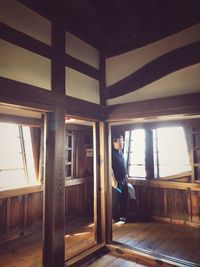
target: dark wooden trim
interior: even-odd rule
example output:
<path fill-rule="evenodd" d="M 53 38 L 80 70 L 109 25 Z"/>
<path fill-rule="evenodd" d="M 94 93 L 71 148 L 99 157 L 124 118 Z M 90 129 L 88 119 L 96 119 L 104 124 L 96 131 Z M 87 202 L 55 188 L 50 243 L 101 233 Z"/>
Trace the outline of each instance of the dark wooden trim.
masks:
<path fill-rule="evenodd" d="M 21 47 L 30 51 L 38 54 L 42 56 L 46 57 L 50 59 L 51 57 L 51 47 L 48 45 L 25 34 L 10 27 L 2 23 L 0 23 L 0 37 L 4 40 Z"/>
<path fill-rule="evenodd" d="M 82 100 L 72 97 L 68 96 L 65 99 L 65 105 L 66 115 L 70 117 L 71 116 L 75 118 L 93 120 L 103 120 L 105 119 L 105 115 L 104 108 L 97 104 Z"/>
<path fill-rule="evenodd" d="M 65 186 L 64 159 L 64 145 L 65 133 L 64 126 L 65 114 L 64 110 L 57 110 L 54 112 L 47 114 L 45 122 L 46 138 L 46 148 L 45 173 L 44 200 L 44 213 L 43 229 L 44 227 L 43 236 L 43 267 L 64 267 L 64 243 L 65 227 L 64 218 Z"/>
<path fill-rule="evenodd" d="M 176 126 L 188 127 L 196 125 L 197 127 L 200 123 L 200 118 L 195 118 L 197 119 L 187 119 L 171 120 L 161 121 L 147 122 L 149 121 L 143 122 L 132 123 L 117 125 L 113 125 L 111 128 L 115 131 L 128 131 L 136 129 L 153 129 L 163 127 L 178 127 Z"/>
<path fill-rule="evenodd" d="M 101 105 L 105 105 L 106 103 L 105 95 L 106 85 L 106 69 L 105 60 L 106 60 L 104 55 L 101 52 L 100 54 L 100 58 L 99 56 L 100 64 L 99 62 L 100 70 L 99 87 L 100 99 L 100 103 Z"/>
<path fill-rule="evenodd" d="M 144 66 L 129 76 L 112 85 L 107 87 L 106 92 L 106 98 L 109 99 L 121 96 L 131 92 L 133 92 L 161 78 L 171 73 L 179 70 L 191 65 L 196 64 L 200 62 L 200 41 L 177 49 L 159 57 Z"/>
<path fill-rule="evenodd" d="M 57 6 L 52 4 L 52 8 L 54 8 L 54 13 L 55 11 L 54 17 L 52 21 L 52 33 L 51 38 L 52 50 L 51 71 L 51 88 L 52 92 L 55 92 L 60 93 L 65 95 L 65 42 L 65 37 L 64 18 L 64 14 L 63 9 L 60 5 L 60 4 L 59 0 Z"/>
<path fill-rule="evenodd" d="M 16 116 L 14 115 L 0 114 L 0 122 L 11 123 L 22 125 L 34 127 L 43 127 L 43 123 L 42 119 L 26 117 Z"/>
<path fill-rule="evenodd" d="M 54 109 L 55 103 L 55 99 L 56 95 L 49 91 L 38 87 L 27 84 L 12 80 L 6 78 L 0 77 L 0 102 L 14 105 L 19 106 L 22 110 L 24 106 L 25 107 L 30 109 L 34 109 L 42 111 L 51 111 Z"/>
<path fill-rule="evenodd" d="M 112 243 L 114 244 L 107 244 L 106 247 L 110 252 L 112 255 L 136 262 L 136 263 L 141 264 L 145 266 L 151 266 L 151 267 L 155 266 L 159 266 L 168 267 L 172 266 L 183 267 L 181 266 L 195 267 L 195 264 L 191 263 L 190 262 L 175 258 L 164 255 L 159 255 L 153 252 L 138 248 L 134 248 L 129 246 L 125 244 L 124 245 L 117 242 Z"/>
<path fill-rule="evenodd" d="M 4 105 L 14 105 L 19 108 L 24 110 L 29 109 L 33 109 L 43 111 L 54 111 L 56 106 L 65 107 L 66 115 L 82 119 L 97 120 L 105 120 L 105 115 L 104 108 L 97 104 L 67 96 L 58 93 L 54 93 L 50 91 L 34 86 L 27 84 L 4 78 L 0 77 L 0 103 L 4 103 Z"/>
<path fill-rule="evenodd" d="M 156 119 L 156 116 L 173 115 L 181 115 L 185 114 L 189 115 L 200 114 L 200 104 L 199 106 L 200 98 L 200 93 L 196 93 L 192 94 L 182 95 L 163 98 L 148 100 L 116 105 L 108 106 L 106 108 L 107 119 L 110 121 L 119 121 L 131 119 L 136 118 L 149 118 Z"/>
<path fill-rule="evenodd" d="M 166 181 L 162 181 L 162 178 L 158 179 L 145 180 L 140 179 L 136 179 L 130 178 L 131 183 L 136 186 L 149 187 L 159 188 L 168 189 L 188 190 L 195 191 L 200 191 L 200 184 L 198 183 L 186 183 L 182 182 Z"/>
<path fill-rule="evenodd" d="M 66 66 L 75 70 L 88 76 L 89 76 L 94 79 L 99 80 L 99 70 L 93 67 L 88 64 L 81 61 L 80 60 L 73 57 L 67 54 L 65 54 L 65 64 Z"/>

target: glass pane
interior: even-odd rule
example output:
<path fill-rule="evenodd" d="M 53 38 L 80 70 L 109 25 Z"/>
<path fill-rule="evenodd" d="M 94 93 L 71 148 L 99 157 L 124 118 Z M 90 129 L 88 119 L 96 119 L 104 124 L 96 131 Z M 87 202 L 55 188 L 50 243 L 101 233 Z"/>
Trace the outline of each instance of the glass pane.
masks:
<path fill-rule="evenodd" d="M 24 126 L 22 127 L 23 131 L 23 135 L 25 148 L 25 153 L 27 165 L 28 175 L 28 179 L 29 185 L 33 185 L 37 184 L 38 181 L 36 177 L 34 162 L 33 152 L 32 145 L 31 136 L 30 127 L 26 126 Z"/>
<path fill-rule="evenodd" d="M 157 144 L 158 160 L 157 164 L 159 164 L 159 173 L 160 177 L 171 175 L 191 170 L 187 148 L 184 131 L 182 127 L 172 127 L 168 128 L 158 128 L 157 131 Z M 154 149 L 155 147 L 155 130 L 154 132 Z M 156 152 L 154 155 L 155 159 L 156 157 Z"/>
<path fill-rule="evenodd" d="M 0 123 L 0 178 L 0 187 L 5 187 L 9 188 L 14 187 L 19 187 L 27 184 L 27 181 L 25 176 L 22 156 L 18 125 L 4 123 Z"/>
<path fill-rule="evenodd" d="M 129 156 L 129 163 L 130 165 L 129 170 L 129 174 L 130 176 L 139 177 L 144 177 L 146 176 L 145 165 L 145 133 L 143 129 L 138 129 L 140 130 L 135 130 L 131 131 L 130 151 Z"/>

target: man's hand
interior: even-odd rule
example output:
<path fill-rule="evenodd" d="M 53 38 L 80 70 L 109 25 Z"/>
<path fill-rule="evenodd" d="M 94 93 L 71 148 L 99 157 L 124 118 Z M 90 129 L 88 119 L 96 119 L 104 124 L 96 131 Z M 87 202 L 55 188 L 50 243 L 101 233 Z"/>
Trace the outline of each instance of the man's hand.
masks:
<path fill-rule="evenodd" d="M 131 183 L 131 180 L 127 174 L 126 177 L 127 182 Z"/>

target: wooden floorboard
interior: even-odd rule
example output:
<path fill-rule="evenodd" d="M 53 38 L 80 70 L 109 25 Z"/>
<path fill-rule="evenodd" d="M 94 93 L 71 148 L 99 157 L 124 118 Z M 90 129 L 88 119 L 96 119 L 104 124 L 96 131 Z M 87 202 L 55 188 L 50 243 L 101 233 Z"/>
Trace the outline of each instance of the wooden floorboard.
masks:
<path fill-rule="evenodd" d="M 86 266 L 95 267 L 119 267 L 146 267 L 146 265 L 142 265 L 135 262 L 131 261 L 116 257 L 110 254 L 106 254 L 106 255 L 99 257 L 101 258 L 95 259 L 95 261 L 89 264 L 84 265 Z"/>
<path fill-rule="evenodd" d="M 117 225 L 113 224 L 113 240 L 129 246 L 130 247 L 140 249 L 154 253 L 157 255 L 162 255 L 179 259 L 186 261 L 190 261 L 200 267 L 200 255 L 199 251 L 200 245 L 200 229 L 193 228 L 188 226 L 159 222 L 142 222 L 140 223 L 128 223 L 124 225 Z"/>
<path fill-rule="evenodd" d="M 136 222 L 134 223 L 127 223 L 123 225 L 119 225 L 113 224 L 113 240 L 137 249 L 154 253 L 157 255 L 162 255 L 177 258 L 195 263 L 197 267 L 200 266 L 200 255 L 199 251 L 200 245 L 200 230 L 198 229 L 187 226 L 160 222 Z M 38 267 L 42 266 L 42 235 L 40 230 L 38 232 L 28 236 L 24 236 L 19 239 L 0 244 L 0 267 Z M 75 255 L 78 251 L 79 253 L 95 245 L 93 232 L 95 226 L 88 220 L 79 219 L 81 220 L 68 221 L 68 227 L 66 228 L 65 245 L 65 258 L 68 259 Z M 136 263 L 117 258 L 113 255 L 107 254 L 98 259 L 88 266 L 132 266 L 137 267 L 141 266 Z"/>

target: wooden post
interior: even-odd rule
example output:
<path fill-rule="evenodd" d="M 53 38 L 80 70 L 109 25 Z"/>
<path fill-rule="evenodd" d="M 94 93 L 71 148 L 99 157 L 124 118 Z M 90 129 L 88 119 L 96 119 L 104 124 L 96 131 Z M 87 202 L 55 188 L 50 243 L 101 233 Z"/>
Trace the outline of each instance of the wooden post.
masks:
<path fill-rule="evenodd" d="M 100 177 L 100 140 L 99 133 L 100 135 L 99 128 L 99 122 L 94 122 L 93 125 L 93 151 L 94 177 L 94 217 L 95 231 L 94 229 L 95 240 L 97 244 L 102 242 L 101 229 L 101 196 Z"/>
<path fill-rule="evenodd" d="M 145 129 L 145 137 L 146 149 L 145 156 L 146 174 L 146 178 L 149 179 L 153 179 L 154 177 L 154 163 L 153 146 L 153 137 L 152 130 L 150 129 Z"/>
<path fill-rule="evenodd" d="M 63 267 L 64 265 L 64 197 L 65 197 L 64 192 L 65 187 L 64 180 L 64 128 L 65 113 L 64 110 L 56 110 L 55 112 L 47 113 L 45 123 L 46 138 L 45 173 L 44 198 L 44 202 L 43 233 L 43 267 Z"/>
<path fill-rule="evenodd" d="M 112 191 L 110 175 L 111 165 L 111 156 L 110 128 L 107 122 L 100 122 L 100 174 L 101 196 L 101 226 L 102 242 L 109 243 L 112 241 Z"/>
<path fill-rule="evenodd" d="M 58 95 L 65 95 L 65 34 L 64 15 L 62 5 L 62 0 L 59 0 L 55 3 L 51 3 L 51 7 L 53 11 L 52 18 L 52 37 L 51 74 L 51 89 L 55 94 L 55 108 L 53 112 L 47 114 L 45 120 L 46 149 L 45 150 L 45 176 L 44 199 L 43 246 L 43 267 L 64 267 L 64 250 L 65 246 L 64 241 L 65 228 L 64 219 L 65 215 L 64 210 L 65 192 L 64 158 L 65 136 L 65 112 L 63 102 L 62 100 L 57 98 Z"/>

